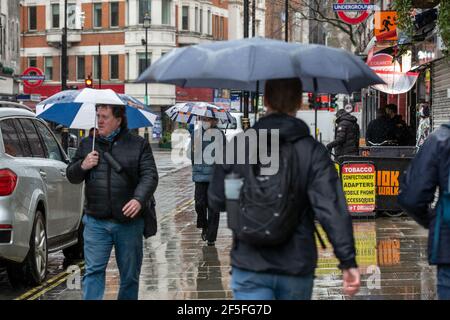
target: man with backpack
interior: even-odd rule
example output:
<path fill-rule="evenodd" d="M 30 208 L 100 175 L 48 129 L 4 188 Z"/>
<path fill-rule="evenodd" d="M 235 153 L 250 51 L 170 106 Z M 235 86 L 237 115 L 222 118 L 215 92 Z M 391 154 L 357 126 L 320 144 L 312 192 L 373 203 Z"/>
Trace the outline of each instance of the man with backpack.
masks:
<path fill-rule="evenodd" d="M 267 132 L 279 136 L 279 168 L 276 174 L 262 176 L 263 168 L 261 160 L 257 166 L 250 163 L 216 165 L 208 192 L 209 205 L 216 210 L 227 211 L 228 224 L 233 232 L 233 243 L 231 251 L 232 278 L 231 285 L 235 299 L 286 299 L 302 300 L 311 299 L 312 294 L 314 273 L 317 262 L 317 251 L 315 237 L 315 217 L 320 222 L 334 248 L 335 255 L 340 262 L 339 267 L 343 272 L 343 285 L 345 294 L 353 295 L 359 290 L 360 278 L 355 258 L 356 254 L 351 219 L 347 207 L 340 180 L 325 147 L 311 137 L 307 125 L 295 116 L 302 102 L 301 80 L 296 78 L 271 80 L 266 82 L 265 93 L 265 103 L 268 111 L 267 115 L 259 120 L 251 130 L 256 130 L 259 138 Z M 237 186 L 241 183 L 240 191 L 231 189 L 231 185 Z M 269 145 L 272 151 L 277 150 L 277 146 Z"/>
<path fill-rule="evenodd" d="M 450 300 L 450 178 L 450 123 L 440 127 L 430 134 L 411 163 L 401 181 L 398 201 L 401 207 L 417 222 L 425 228 L 429 229 L 428 254 L 429 263 L 437 266 L 437 295 L 440 300 Z M 434 201 L 437 187 L 439 190 L 439 199 L 434 210 L 430 209 L 430 204 Z"/>

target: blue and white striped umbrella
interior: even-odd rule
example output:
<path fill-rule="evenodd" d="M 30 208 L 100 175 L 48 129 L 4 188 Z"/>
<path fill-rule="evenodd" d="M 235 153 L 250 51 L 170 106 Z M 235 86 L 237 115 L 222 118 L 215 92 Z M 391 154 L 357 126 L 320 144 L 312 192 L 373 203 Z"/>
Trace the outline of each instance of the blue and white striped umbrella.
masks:
<path fill-rule="evenodd" d="M 198 117 L 203 117 L 215 119 L 222 123 L 226 123 L 233 124 L 237 120 L 224 108 L 207 103 L 203 102 L 187 102 L 185 103 L 180 103 L 176 104 L 167 110 L 166 113 L 173 121 L 192 124 L 196 121 Z"/>
<path fill-rule="evenodd" d="M 145 105 L 129 95 L 120 95 L 109 89 L 94 89 L 86 88 L 81 90 L 68 90 L 60 92 L 39 103 L 36 107 L 36 113 L 38 117 L 43 119 L 61 124 L 69 128 L 84 129 L 89 129 L 96 126 L 96 116 L 95 105 L 99 104 L 116 105 L 121 105 L 126 106 L 126 111 L 128 126 L 129 129 L 139 128 L 153 126 L 158 116 L 145 110 Z"/>

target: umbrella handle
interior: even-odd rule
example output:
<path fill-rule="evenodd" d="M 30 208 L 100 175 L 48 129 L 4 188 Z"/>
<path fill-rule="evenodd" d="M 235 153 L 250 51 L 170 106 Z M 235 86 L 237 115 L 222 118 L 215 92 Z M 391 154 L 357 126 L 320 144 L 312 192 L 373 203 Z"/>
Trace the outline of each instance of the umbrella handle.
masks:
<path fill-rule="evenodd" d="M 97 129 L 96 130 L 97 124 L 97 117 L 95 113 L 94 127 L 93 138 L 92 151 L 96 150 L 95 149 L 96 131 Z"/>

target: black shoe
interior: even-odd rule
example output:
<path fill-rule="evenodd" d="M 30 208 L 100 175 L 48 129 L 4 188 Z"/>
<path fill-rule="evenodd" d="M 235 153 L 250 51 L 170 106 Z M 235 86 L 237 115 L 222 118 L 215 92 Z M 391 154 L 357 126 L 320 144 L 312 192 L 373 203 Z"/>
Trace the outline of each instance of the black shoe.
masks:
<path fill-rule="evenodd" d="M 207 241 L 206 237 L 207 231 L 207 230 L 208 229 L 204 228 L 203 227 L 201 237 L 203 241 Z"/>
<path fill-rule="evenodd" d="M 215 246 L 215 241 L 208 241 L 207 244 L 209 246 Z"/>

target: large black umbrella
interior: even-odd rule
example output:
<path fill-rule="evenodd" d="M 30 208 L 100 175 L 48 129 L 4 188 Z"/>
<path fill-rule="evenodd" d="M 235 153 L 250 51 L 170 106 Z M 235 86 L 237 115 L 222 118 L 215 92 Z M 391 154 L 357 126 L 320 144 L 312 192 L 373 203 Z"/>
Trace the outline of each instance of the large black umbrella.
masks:
<path fill-rule="evenodd" d="M 264 80 L 297 77 L 301 79 L 304 91 L 316 93 L 344 93 L 348 94 L 370 85 L 385 83 L 360 58 L 344 50 L 318 45 L 311 45 L 286 42 L 262 38 L 246 38 L 238 40 L 214 42 L 175 49 L 158 60 L 141 74 L 136 82 L 150 82 L 174 84 L 185 87 L 202 87 L 235 89 L 255 91 L 258 81 L 264 88 Z"/>

